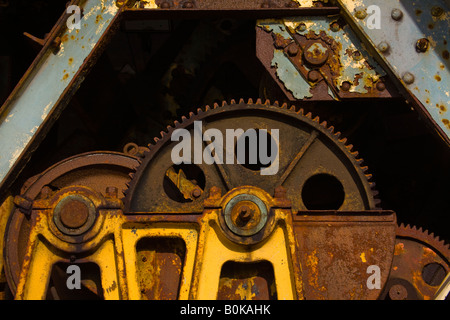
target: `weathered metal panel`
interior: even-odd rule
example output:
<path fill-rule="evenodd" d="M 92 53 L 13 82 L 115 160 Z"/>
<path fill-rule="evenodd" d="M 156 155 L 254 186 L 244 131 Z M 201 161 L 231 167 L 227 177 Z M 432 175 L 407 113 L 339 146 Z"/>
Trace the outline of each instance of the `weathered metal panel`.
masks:
<path fill-rule="evenodd" d="M 258 21 L 258 27 L 274 35 L 278 41 L 286 44 L 279 48 L 275 45 L 271 67 L 276 67 L 276 76 L 292 94 L 297 99 L 304 99 L 313 97 L 311 90 L 317 83 L 309 79 L 310 72 L 320 72 L 320 78 L 324 78 L 328 86 L 328 93 L 334 99 L 342 98 L 369 97 L 385 97 L 387 92 L 381 93 L 385 89 L 377 85 L 386 74 L 382 67 L 374 60 L 364 47 L 349 25 L 340 26 L 333 28 L 333 24 L 337 24 L 337 17 L 312 16 L 310 17 L 294 17 L 283 19 L 267 19 Z M 315 57 L 308 58 L 308 52 L 314 49 L 314 44 L 327 51 L 323 58 L 317 65 L 313 65 L 308 61 Z M 285 54 L 284 47 L 299 45 L 304 53 Z M 298 44 L 299 36 L 308 39 L 305 44 Z M 271 50 L 265 46 L 260 50 Z"/>
<path fill-rule="evenodd" d="M 419 100 L 436 124 L 446 136 L 450 138 L 450 76 L 449 47 L 448 42 L 450 19 L 448 2 L 440 0 L 423 1 L 345 0 L 338 0 L 341 6 L 374 48 L 393 74 L 400 80 L 407 92 Z M 380 28 L 374 28 L 369 21 L 372 13 L 367 10 L 372 4 L 380 7 Z"/>

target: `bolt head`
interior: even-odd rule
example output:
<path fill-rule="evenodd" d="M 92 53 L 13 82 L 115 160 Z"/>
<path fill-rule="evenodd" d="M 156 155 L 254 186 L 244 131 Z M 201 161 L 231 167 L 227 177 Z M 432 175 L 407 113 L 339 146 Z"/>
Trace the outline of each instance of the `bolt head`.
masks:
<path fill-rule="evenodd" d="M 197 198 L 201 196 L 201 190 L 198 188 L 194 188 L 192 191 L 192 196 L 195 198 Z"/>
<path fill-rule="evenodd" d="M 170 3 L 167 1 L 165 1 L 160 4 L 160 8 L 165 9 L 171 8 L 170 7 Z"/>
<path fill-rule="evenodd" d="M 295 1 L 291 1 L 285 5 L 287 6 L 285 7 L 291 8 L 295 8 L 299 7 L 299 4 Z"/>
<path fill-rule="evenodd" d="M 407 290 L 404 286 L 400 284 L 396 284 L 391 287 L 389 291 L 389 297 L 393 300 L 404 300 L 407 298 L 408 294 Z"/>
<path fill-rule="evenodd" d="M 383 91 L 385 90 L 385 86 L 384 82 L 380 81 L 379 80 L 376 84 L 376 87 L 378 91 Z"/>
<path fill-rule="evenodd" d="M 308 76 L 308 80 L 312 82 L 317 82 L 320 78 L 321 77 L 320 73 L 316 70 L 311 70 L 310 72 L 309 70 Z"/>
<path fill-rule="evenodd" d="M 194 6 L 194 5 L 191 1 L 187 1 L 183 3 L 182 8 L 193 8 Z"/>
<path fill-rule="evenodd" d="M 105 192 L 107 197 L 113 198 L 117 198 L 118 196 L 118 188 L 113 186 L 109 186 L 106 188 L 106 192 Z"/>
<path fill-rule="evenodd" d="M 420 38 L 422 39 L 417 40 L 416 45 L 416 50 L 419 52 L 426 52 L 429 46 L 429 40 L 425 38 Z"/>
<path fill-rule="evenodd" d="M 341 86 L 341 90 L 344 91 L 349 91 L 351 87 L 351 83 L 347 81 L 346 81 L 342 83 Z"/>
<path fill-rule="evenodd" d="M 383 52 L 387 52 L 388 51 L 390 47 L 388 43 L 386 42 L 382 42 L 380 43 L 379 43 L 377 47 L 379 50 L 379 51 Z"/>
<path fill-rule="evenodd" d="M 335 21 L 336 22 L 331 23 L 330 28 L 331 31 L 336 32 L 340 30 L 340 28 L 339 23 Z"/>
<path fill-rule="evenodd" d="M 362 19 L 361 20 L 366 18 L 367 14 L 366 10 L 363 8 L 361 7 L 359 7 L 355 9 L 355 15 L 358 19 Z"/>
<path fill-rule="evenodd" d="M 391 17 L 392 19 L 397 21 L 401 20 L 403 16 L 403 12 L 399 9 L 396 8 L 391 11 Z"/>
<path fill-rule="evenodd" d="M 329 55 L 329 47 L 320 41 L 314 40 L 310 40 L 305 46 L 303 51 L 303 55 L 305 59 L 308 63 L 312 65 L 317 66 L 324 64 L 327 60 Z"/>
<path fill-rule="evenodd" d="M 352 56 L 353 60 L 358 61 L 362 59 L 363 58 L 361 54 L 358 50 L 356 50 L 352 52 Z"/>
<path fill-rule="evenodd" d="M 299 50 L 298 46 L 294 43 L 292 43 L 292 44 L 288 46 L 287 51 L 287 53 L 291 56 L 296 56 L 298 54 Z"/>
<path fill-rule="evenodd" d="M 301 32 L 307 31 L 306 30 L 307 28 L 305 23 L 300 23 L 297 27 L 296 29 Z"/>
<path fill-rule="evenodd" d="M 63 225 L 68 228 L 72 229 L 76 229 L 81 227 L 87 222 L 89 215 L 89 210 L 87 206 L 83 203 L 79 201 L 73 200 L 64 205 L 61 209 L 60 215 L 60 219 Z"/>
<path fill-rule="evenodd" d="M 414 81 L 414 75 L 412 73 L 408 72 L 406 72 L 402 77 L 403 81 L 407 84 L 412 84 Z"/>

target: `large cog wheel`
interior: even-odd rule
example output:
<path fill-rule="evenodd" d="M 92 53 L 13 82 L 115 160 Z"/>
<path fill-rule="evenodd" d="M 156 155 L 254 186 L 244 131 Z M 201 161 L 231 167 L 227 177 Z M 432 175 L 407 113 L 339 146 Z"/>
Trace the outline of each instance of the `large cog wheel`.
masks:
<path fill-rule="evenodd" d="M 277 186 L 282 185 L 287 191 L 287 196 L 292 202 L 295 211 L 314 210 L 373 210 L 379 208 L 379 201 L 372 176 L 362 164 L 363 160 L 358 157 L 358 152 L 352 150 L 353 146 L 347 144 L 347 138 L 340 138 L 340 132 L 334 132 L 334 128 L 310 113 L 305 114 L 303 110 L 286 104 L 263 102 L 259 99 L 254 104 L 251 99 L 246 102 L 242 99 L 237 104 L 234 99 L 229 103 L 216 104 L 197 109 L 196 113 L 191 112 L 188 117 L 182 117 L 181 122 L 177 122 L 151 144 L 142 161 L 133 176 L 125 197 L 125 212 L 143 212 L 184 213 L 203 212 L 203 201 L 207 195 L 203 191 L 215 186 L 220 188 L 225 192 L 243 185 L 250 185 L 258 187 L 272 194 Z M 276 174 L 262 176 L 258 166 L 234 164 L 217 164 L 211 165 L 203 163 L 174 166 L 171 157 L 171 150 L 179 142 L 170 140 L 175 129 L 187 129 L 193 138 L 194 121 L 202 121 L 203 131 L 212 128 L 220 130 L 225 138 L 227 129 L 259 130 L 265 129 L 270 133 L 270 129 L 279 129 L 279 169 Z M 178 198 L 173 194 L 178 192 Z"/>

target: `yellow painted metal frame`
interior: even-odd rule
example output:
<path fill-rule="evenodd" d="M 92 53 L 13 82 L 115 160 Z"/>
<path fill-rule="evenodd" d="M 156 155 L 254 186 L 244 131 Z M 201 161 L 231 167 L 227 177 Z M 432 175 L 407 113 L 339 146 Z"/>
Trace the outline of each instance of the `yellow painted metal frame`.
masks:
<path fill-rule="evenodd" d="M 104 298 L 109 300 L 124 299 L 142 299 L 137 276 L 137 260 L 136 245 L 140 239 L 152 237 L 180 238 L 184 241 L 186 248 L 178 299 L 216 299 L 219 286 L 219 279 L 223 264 L 228 261 L 250 262 L 267 261 L 273 264 L 278 299 L 302 299 L 301 269 L 295 254 L 296 246 L 292 226 L 291 210 L 286 208 L 273 208 L 274 200 L 263 191 L 244 188 L 236 188 L 223 197 L 208 200 L 223 205 L 237 194 L 248 192 L 258 195 L 273 211 L 272 221 L 263 240 L 255 244 L 243 245 L 228 239 L 219 222 L 219 216 L 223 207 L 207 208 L 199 218 L 198 223 L 178 222 L 150 222 L 146 216 L 132 216 L 124 215 L 121 209 L 112 209 L 104 208 L 108 200 L 101 195 L 86 187 L 78 187 L 60 191 L 49 200 L 38 200 L 34 202 L 32 218 L 29 238 L 15 299 L 45 299 L 53 265 L 59 262 L 67 262 L 74 254 L 77 258 L 76 263 L 93 262 L 99 265 Z M 98 212 L 98 216 L 91 230 L 78 238 L 72 238 L 64 235 L 55 228 L 53 220 L 53 210 L 57 203 L 66 196 L 75 193 L 82 194 L 94 203 Z"/>

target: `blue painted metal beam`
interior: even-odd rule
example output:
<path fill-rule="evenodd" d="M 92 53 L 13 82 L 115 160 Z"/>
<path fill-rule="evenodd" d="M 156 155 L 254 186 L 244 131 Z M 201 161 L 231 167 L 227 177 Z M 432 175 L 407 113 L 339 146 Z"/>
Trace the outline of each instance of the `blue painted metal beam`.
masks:
<path fill-rule="evenodd" d="M 20 159 L 28 152 L 33 141 L 45 128 L 61 110 L 56 109 L 61 108 L 69 88 L 75 84 L 79 86 L 85 75 L 83 69 L 88 57 L 99 48 L 102 38 L 117 16 L 120 10 L 117 6 L 115 0 L 88 0 L 80 4 L 84 14 L 81 19 L 80 29 L 68 29 L 66 21 L 70 14 L 63 15 L 59 22 L 60 26 L 53 29 L 50 41 L 58 35 L 62 41 L 56 49 L 51 43 L 46 44 L 30 68 L 2 107 L 0 115 L 0 186 L 2 193 L 7 179 L 15 170 Z"/>
<path fill-rule="evenodd" d="M 380 61 L 398 80 L 399 85 L 408 99 L 425 114 L 445 141 L 450 144 L 450 64 L 449 55 L 450 47 L 449 43 L 450 11 L 449 1 L 437 0 L 419 1 L 415 0 L 337 0 L 348 20 L 353 22 L 359 33 L 367 42 Z M 379 28 L 374 27 L 374 13 L 367 9 L 372 5 L 377 6 L 380 10 Z"/>

